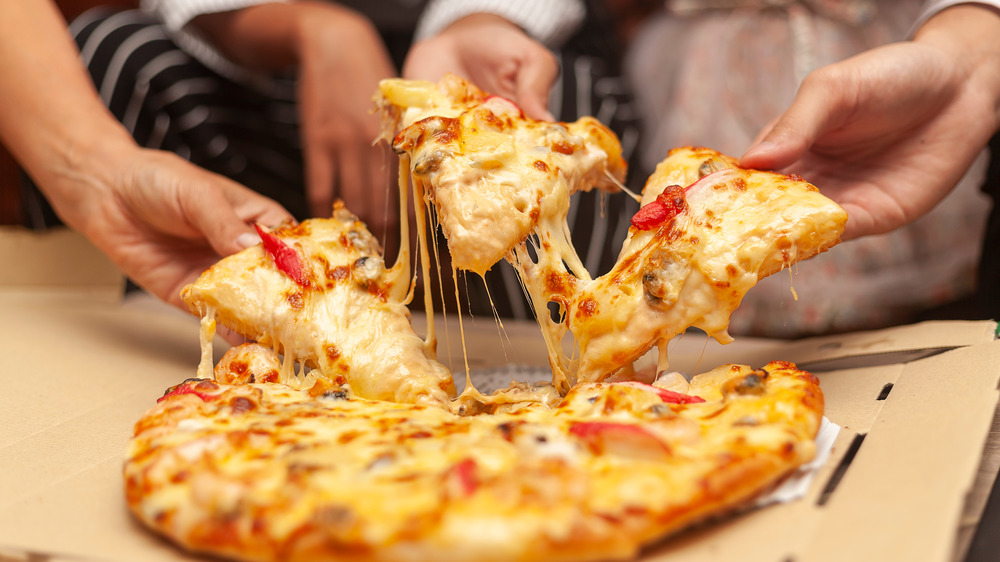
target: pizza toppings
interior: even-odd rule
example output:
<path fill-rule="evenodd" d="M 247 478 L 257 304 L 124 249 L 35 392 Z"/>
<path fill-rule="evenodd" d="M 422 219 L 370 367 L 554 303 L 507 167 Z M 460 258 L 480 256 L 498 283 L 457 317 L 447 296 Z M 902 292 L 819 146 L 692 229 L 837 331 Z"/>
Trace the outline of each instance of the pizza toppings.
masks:
<path fill-rule="evenodd" d="M 261 238 L 265 251 L 274 261 L 278 269 L 303 287 L 309 287 L 310 283 L 299 254 L 279 237 L 266 230 L 258 224 L 254 224 L 256 229 Z"/>
<path fill-rule="evenodd" d="M 216 400 L 219 396 L 220 386 L 212 380 L 204 379 L 192 378 L 167 390 L 164 395 L 157 399 L 157 402 L 161 402 L 171 397 L 189 394 L 195 395 L 204 401 Z"/>
<path fill-rule="evenodd" d="M 458 496 L 462 497 L 466 497 L 474 493 L 478 487 L 479 483 L 476 471 L 477 467 L 476 461 L 470 458 L 465 458 L 454 465 L 449 469 L 447 477 L 448 481 L 446 485 L 451 489 L 456 491 Z"/>
<path fill-rule="evenodd" d="M 650 230 L 658 228 L 685 210 L 686 206 L 684 195 L 685 189 L 677 184 L 667 187 L 655 200 L 641 207 L 631 220 L 633 226 L 641 230 Z"/>
<path fill-rule="evenodd" d="M 628 365 L 655 344 L 661 345 L 659 370 L 666 366 L 665 341 L 693 325 L 724 341 L 727 316 L 756 279 L 835 244 L 845 217 L 800 178 L 736 168 L 735 160 L 702 148 L 680 151 L 650 179 L 617 264 L 605 276 L 591 278 L 571 244 L 565 222 L 571 193 L 585 189 L 615 190 L 625 174 L 621 146 L 609 130 L 591 117 L 567 124 L 528 120 L 516 105 L 451 76 L 440 84 L 384 81 L 377 100 L 386 117 L 385 136 L 401 156 L 401 197 L 409 174 L 415 200 L 433 207 L 457 266 L 480 274 L 504 257 L 512 261 L 535 307 L 550 354 L 553 384 L 518 383 L 485 397 L 471 385 L 456 399 L 452 372 L 435 359 L 435 339 L 415 335 L 407 307 L 413 285 L 406 258 L 387 271 L 377 239 L 340 203 L 331 219 L 313 219 L 273 232 L 257 225 L 263 243 L 220 261 L 181 295 L 192 309 L 260 342 L 230 348 L 209 379 L 192 379 L 168 391 L 136 425 L 125 468 L 128 505 L 143 522 L 192 550 L 262 561 L 336 559 L 615 559 L 633 556 L 650 541 L 742 504 L 811 458 L 824 402 L 816 379 L 788 363 L 774 362 L 759 370 L 732 364 L 688 380 L 674 372 L 646 385 Z M 560 355 L 566 330 L 575 336 L 579 353 L 571 358 Z M 420 224 L 421 264 L 426 278 L 429 259 L 426 225 Z M 559 304 L 558 319 L 546 314 L 549 303 Z"/>

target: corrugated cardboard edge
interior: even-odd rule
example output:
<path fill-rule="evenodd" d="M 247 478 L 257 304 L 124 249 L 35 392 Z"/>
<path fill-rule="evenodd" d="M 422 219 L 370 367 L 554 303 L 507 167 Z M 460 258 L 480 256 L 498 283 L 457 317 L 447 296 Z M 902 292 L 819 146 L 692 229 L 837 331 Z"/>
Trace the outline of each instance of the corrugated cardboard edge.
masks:
<path fill-rule="evenodd" d="M 906 365 L 834 495 L 824 507 L 823 525 L 796 560 L 820 561 L 859 560 L 950 560 L 965 497 L 972 485 L 998 400 L 997 386 L 1000 381 L 1000 342 L 995 341 L 958 349 Z"/>

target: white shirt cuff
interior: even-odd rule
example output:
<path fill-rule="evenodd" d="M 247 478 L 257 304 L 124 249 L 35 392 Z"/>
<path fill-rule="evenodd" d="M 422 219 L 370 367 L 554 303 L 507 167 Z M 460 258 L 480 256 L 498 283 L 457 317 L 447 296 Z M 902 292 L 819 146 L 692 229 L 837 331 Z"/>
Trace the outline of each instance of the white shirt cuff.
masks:
<path fill-rule="evenodd" d="M 141 5 L 142 9 L 157 16 L 169 31 L 174 32 L 179 31 L 193 19 L 199 15 L 229 11 L 266 3 L 277 2 L 282 2 L 286 0 L 142 0 Z"/>
<path fill-rule="evenodd" d="M 585 15 L 585 8 L 582 1 L 578 0 L 431 0 L 422 15 L 415 33 L 415 40 L 422 40 L 437 34 L 454 22 L 466 16 L 476 13 L 491 13 L 501 16 L 522 28 L 531 37 L 550 47 L 559 47 L 580 27 Z"/>
<path fill-rule="evenodd" d="M 917 20 L 914 24 L 910 31 L 909 36 L 912 37 L 916 30 L 932 17 L 945 9 L 956 5 L 965 4 L 969 4 L 980 5 L 994 8 L 1000 11 L 1000 0 L 971 1 L 963 0 L 932 0 L 925 3 L 924 8 Z"/>

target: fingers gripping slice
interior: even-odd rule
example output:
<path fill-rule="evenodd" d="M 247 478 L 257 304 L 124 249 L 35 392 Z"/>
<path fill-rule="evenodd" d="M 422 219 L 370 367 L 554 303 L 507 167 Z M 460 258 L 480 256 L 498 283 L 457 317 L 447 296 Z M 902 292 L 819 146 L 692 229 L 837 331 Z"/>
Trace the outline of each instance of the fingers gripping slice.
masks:
<path fill-rule="evenodd" d="M 297 225 L 261 231 L 263 243 L 221 260 L 182 292 L 182 297 L 193 312 L 211 320 L 215 319 L 244 336 L 270 346 L 284 356 L 279 380 L 287 383 L 294 375 L 295 361 L 319 370 L 326 378 L 338 384 L 347 384 L 361 397 L 412 403 L 446 404 L 455 391 L 450 371 L 433 359 L 433 353 L 413 331 L 405 300 L 409 281 L 404 270 L 386 270 L 377 241 L 357 218 L 338 204 L 331 219 L 310 219 Z"/>

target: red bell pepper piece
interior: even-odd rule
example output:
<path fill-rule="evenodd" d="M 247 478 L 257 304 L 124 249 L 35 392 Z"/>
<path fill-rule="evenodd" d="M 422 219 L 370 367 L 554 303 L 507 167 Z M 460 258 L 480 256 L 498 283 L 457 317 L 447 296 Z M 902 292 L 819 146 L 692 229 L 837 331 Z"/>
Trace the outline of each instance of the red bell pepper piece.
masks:
<path fill-rule="evenodd" d="M 205 401 L 210 401 L 218 398 L 220 394 L 212 394 L 207 391 L 212 390 L 218 390 L 219 386 L 212 381 L 205 379 L 193 379 L 170 388 L 164 395 L 157 399 L 158 403 L 170 397 L 186 394 L 193 394 Z"/>
<path fill-rule="evenodd" d="M 675 217 L 687 208 L 685 197 L 685 189 L 678 185 L 672 185 L 662 192 L 655 200 L 640 208 L 631 221 L 632 225 L 641 230 L 650 230 L 659 227 Z"/>
<path fill-rule="evenodd" d="M 466 497 L 475 492 L 479 484 L 476 472 L 476 462 L 470 458 L 466 458 L 455 465 L 451 468 L 448 474 L 448 478 L 455 485 L 462 496 Z"/>
<path fill-rule="evenodd" d="M 277 236 L 265 230 L 260 225 L 254 224 L 256 229 L 261 238 L 265 251 L 271 256 L 279 270 L 288 276 L 301 286 L 308 287 L 310 284 L 301 259 L 298 253 Z"/>

